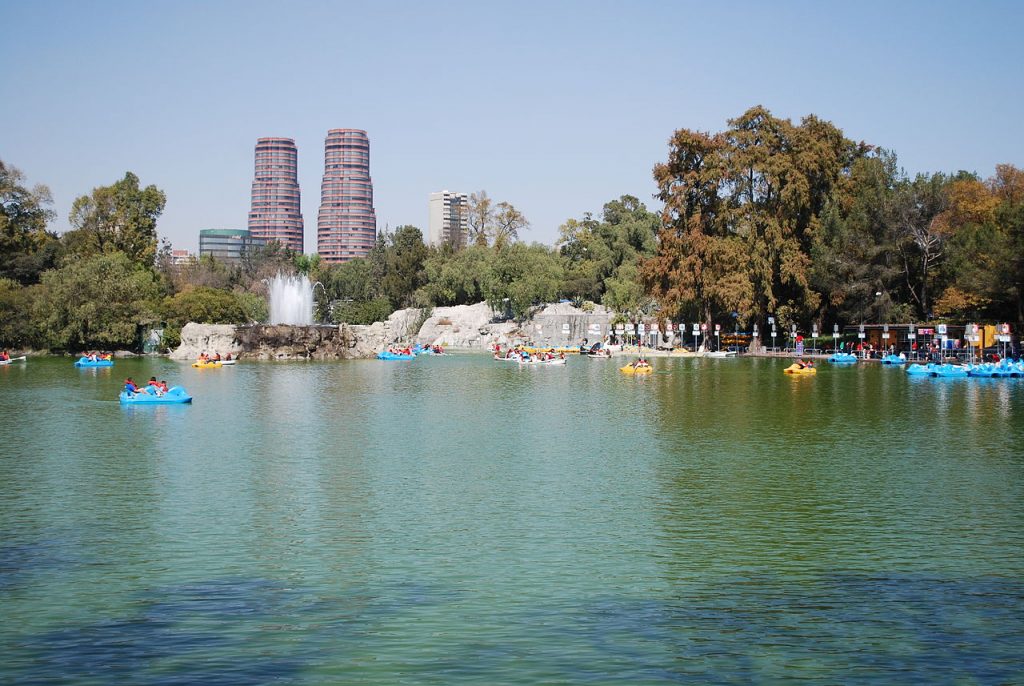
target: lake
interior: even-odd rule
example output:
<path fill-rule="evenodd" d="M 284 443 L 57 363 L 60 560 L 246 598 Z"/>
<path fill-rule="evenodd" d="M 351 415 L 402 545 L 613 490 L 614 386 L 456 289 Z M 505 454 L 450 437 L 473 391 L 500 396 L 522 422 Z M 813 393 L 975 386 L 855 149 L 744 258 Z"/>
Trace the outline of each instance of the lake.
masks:
<path fill-rule="evenodd" d="M 1024 681 L 1024 379 L 910 379 L 901 369 L 865 363 L 842 369 L 823 363 L 816 377 L 788 377 L 783 359 L 654 359 L 655 375 L 634 379 L 618 372 L 616 362 L 572 358 L 566 367 L 524 368 L 471 353 L 402 362 L 241 363 L 231 368 L 200 370 L 164 359 L 119 360 L 112 369 L 76 369 L 69 358 L 36 359 L 0 368 L 0 575 L 0 681 L 5 683 L 286 684 L 619 684 L 788 682 L 1004 684 Z M 116 396 L 128 374 L 141 382 L 153 375 L 184 386 L 196 399 L 191 406 L 121 407 Z"/>

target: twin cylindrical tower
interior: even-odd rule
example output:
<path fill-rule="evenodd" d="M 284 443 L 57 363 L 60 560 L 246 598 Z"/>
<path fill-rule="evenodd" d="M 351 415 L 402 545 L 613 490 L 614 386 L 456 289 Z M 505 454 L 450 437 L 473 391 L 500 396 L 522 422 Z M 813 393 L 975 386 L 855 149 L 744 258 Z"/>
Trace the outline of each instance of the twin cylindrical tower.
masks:
<path fill-rule="evenodd" d="M 317 251 L 325 262 L 338 263 L 365 256 L 374 246 L 376 239 L 376 218 L 373 203 L 372 181 L 369 172 L 369 140 L 365 131 L 354 129 L 333 129 L 328 132 L 325 144 L 325 163 L 317 225 Z M 259 138 L 256 145 L 255 167 L 249 225 L 253 237 L 268 241 L 278 241 L 292 250 L 303 252 L 303 220 L 300 208 L 300 195 L 297 177 L 297 150 L 293 138 Z"/>

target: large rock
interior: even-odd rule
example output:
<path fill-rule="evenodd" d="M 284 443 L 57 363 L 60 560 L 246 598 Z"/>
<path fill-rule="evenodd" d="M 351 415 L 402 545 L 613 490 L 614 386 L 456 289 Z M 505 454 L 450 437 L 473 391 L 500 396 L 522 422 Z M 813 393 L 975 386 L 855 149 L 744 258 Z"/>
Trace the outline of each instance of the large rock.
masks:
<path fill-rule="evenodd" d="M 211 355 L 218 352 L 223 356 L 229 353 L 237 357 L 242 351 L 241 343 L 236 336 L 236 326 L 232 325 L 201 324 L 189 322 L 181 329 L 181 345 L 169 355 L 173 359 L 183 360 L 196 359 L 203 351 Z"/>
<path fill-rule="evenodd" d="M 485 302 L 472 305 L 433 308 L 429 316 L 423 323 L 416 336 L 416 341 L 422 344 L 471 349 L 485 349 L 496 343 L 507 346 L 514 340 L 522 339 L 523 333 L 519 326 L 513 322 L 494 321 L 494 312 Z"/>

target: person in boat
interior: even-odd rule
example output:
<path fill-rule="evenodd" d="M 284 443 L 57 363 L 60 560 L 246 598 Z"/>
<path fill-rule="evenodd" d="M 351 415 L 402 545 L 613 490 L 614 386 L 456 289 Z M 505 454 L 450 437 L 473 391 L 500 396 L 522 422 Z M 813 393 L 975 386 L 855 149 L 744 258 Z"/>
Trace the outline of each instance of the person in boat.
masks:
<path fill-rule="evenodd" d="M 10 360 L 10 356 L 7 351 L 8 350 L 3 350 L 0 354 L 0 361 L 8 361 Z"/>
<path fill-rule="evenodd" d="M 230 361 L 234 358 L 232 358 L 232 355 L 229 351 L 229 354 L 228 352 L 225 359 L 226 361 Z"/>
<path fill-rule="evenodd" d="M 98 360 L 99 359 L 97 353 L 93 351 L 90 351 L 86 356 L 88 360 L 94 362 Z"/>
<path fill-rule="evenodd" d="M 133 377 L 127 377 L 123 390 L 129 394 L 132 395 L 142 392 L 137 386 L 132 378 Z"/>
<path fill-rule="evenodd" d="M 219 352 L 215 352 L 214 357 L 213 355 L 212 361 L 221 361 L 221 356 Z"/>
<path fill-rule="evenodd" d="M 646 368 L 650 366 L 648 362 L 645 358 L 641 357 L 635 361 L 633 365 L 634 369 Z"/>
<path fill-rule="evenodd" d="M 164 390 L 161 386 L 160 382 L 155 377 L 151 377 L 147 384 L 147 387 L 152 387 L 155 394 L 159 396 L 163 394 Z"/>

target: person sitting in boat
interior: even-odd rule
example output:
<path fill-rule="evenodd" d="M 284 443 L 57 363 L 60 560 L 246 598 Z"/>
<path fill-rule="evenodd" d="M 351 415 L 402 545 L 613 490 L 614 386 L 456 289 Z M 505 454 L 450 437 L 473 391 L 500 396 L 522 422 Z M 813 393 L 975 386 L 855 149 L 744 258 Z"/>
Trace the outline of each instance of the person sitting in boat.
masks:
<path fill-rule="evenodd" d="M 650 366 L 648 362 L 645 358 L 642 357 L 637 359 L 633 366 L 636 369 L 649 367 Z"/>
<path fill-rule="evenodd" d="M 157 396 L 162 395 L 163 391 L 160 382 L 158 382 L 155 376 L 151 377 L 147 384 L 147 387 L 152 387 Z"/>
<path fill-rule="evenodd" d="M 221 361 L 221 356 L 219 352 L 215 352 L 214 357 L 213 355 L 212 361 Z"/>
<path fill-rule="evenodd" d="M 10 356 L 7 351 L 8 350 L 3 350 L 0 354 L 0 361 L 8 361 L 10 360 Z"/>
<path fill-rule="evenodd" d="M 133 380 L 132 377 L 128 377 L 125 382 L 124 391 L 131 395 L 133 395 L 141 392 Z"/>
<path fill-rule="evenodd" d="M 96 352 L 90 351 L 90 352 L 86 354 L 87 359 L 90 361 L 94 362 L 98 360 L 98 356 Z"/>
<path fill-rule="evenodd" d="M 232 358 L 232 355 L 229 351 L 229 354 L 228 352 L 225 359 L 226 361 L 230 361 L 234 358 Z"/>
<path fill-rule="evenodd" d="M 199 356 L 197 360 L 200 363 L 206 364 L 209 360 L 209 357 L 205 351 L 203 351 Z"/>

